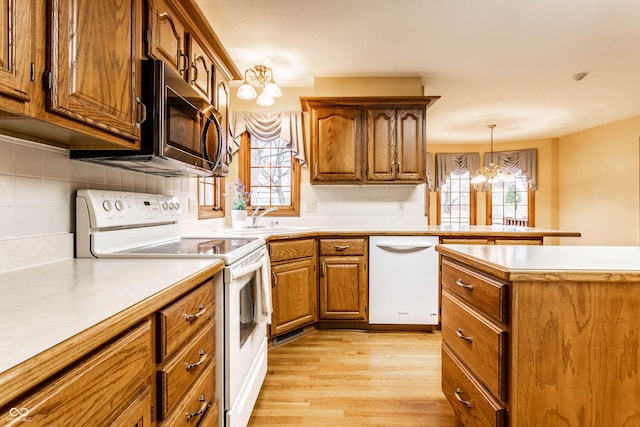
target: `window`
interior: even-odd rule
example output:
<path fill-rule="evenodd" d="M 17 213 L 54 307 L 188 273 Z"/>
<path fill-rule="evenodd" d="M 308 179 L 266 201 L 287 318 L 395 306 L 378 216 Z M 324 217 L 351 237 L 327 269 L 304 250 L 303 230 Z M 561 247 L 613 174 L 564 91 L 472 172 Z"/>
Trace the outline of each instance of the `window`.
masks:
<path fill-rule="evenodd" d="M 445 225 L 474 225 L 476 222 L 476 205 L 475 201 L 476 197 L 476 192 L 470 184 L 470 173 L 467 171 L 461 174 L 452 173 L 450 174 L 438 193 L 438 224 Z"/>
<path fill-rule="evenodd" d="M 492 184 L 487 194 L 487 224 L 492 225 L 503 225 L 534 226 L 534 196 L 535 192 L 529 188 L 527 181 L 527 177 L 519 171 L 513 175 L 516 179 L 504 182 Z"/>
<path fill-rule="evenodd" d="M 251 195 L 250 208 L 262 207 L 267 208 L 274 207 L 278 209 L 274 215 L 299 215 L 299 169 L 298 162 L 294 158 L 291 150 L 286 147 L 287 142 L 279 138 L 269 141 L 265 141 L 247 133 L 242 139 L 241 148 L 241 163 L 240 178 L 246 185 Z"/>
<path fill-rule="evenodd" d="M 222 196 L 222 188 L 224 188 L 224 179 L 217 177 L 200 177 L 198 180 L 198 219 L 203 219 L 220 217 L 224 217 L 224 199 Z"/>

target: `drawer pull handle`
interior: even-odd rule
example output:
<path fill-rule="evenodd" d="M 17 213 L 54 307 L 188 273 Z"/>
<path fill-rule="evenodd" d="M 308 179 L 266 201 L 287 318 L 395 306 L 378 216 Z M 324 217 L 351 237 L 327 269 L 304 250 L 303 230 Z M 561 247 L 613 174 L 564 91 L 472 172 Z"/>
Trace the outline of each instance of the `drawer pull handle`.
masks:
<path fill-rule="evenodd" d="M 200 394 L 199 400 L 201 404 L 200 408 L 195 412 L 186 414 L 186 422 L 190 422 L 191 419 L 200 415 L 204 413 L 208 408 L 211 404 L 212 403 L 207 401 L 203 393 L 201 396 Z"/>
<path fill-rule="evenodd" d="M 473 342 L 473 338 L 465 335 L 464 334 L 461 328 L 459 328 L 456 330 L 456 334 L 462 339 L 471 343 Z"/>
<path fill-rule="evenodd" d="M 201 316 L 206 312 L 206 307 L 202 304 L 200 304 L 198 308 L 198 312 L 194 314 L 185 314 L 185 320 L 188 322 L 192 322 L 190 321 L 195 320 Z"/>
<path fill-rule="evenodd" d="M 206 354 L 204 349 L 200 349 L 199 354 L 199 360 L 196 362 L 187 364 L 186 369 L 188 371 L 199 366 L 203 363 L 206 358 Z"/>
<path fill-rule="evenodd" d="M 473 285 L 469 285 L 465 283 L 464 282 L 462 279 L 457 279 L 455 283 L 457 285 L 461 287 L 469 290 L 473 290 Z"/>
<path fill-rule="evenodd" d="M 343 250 L 349 249 L 350 245 L 334 245 L 334 248 L 338 251 L 345 251 Z"/>
<path fill-rule="evenodd" d="M 461 397 L 462 391 L 460 388 L 457 388 L 455 392 L 455 396 L 458 401 L 462 404 L 466 406 L 467 408 L 471 408 L 471 402 L 465 400 Z"/>

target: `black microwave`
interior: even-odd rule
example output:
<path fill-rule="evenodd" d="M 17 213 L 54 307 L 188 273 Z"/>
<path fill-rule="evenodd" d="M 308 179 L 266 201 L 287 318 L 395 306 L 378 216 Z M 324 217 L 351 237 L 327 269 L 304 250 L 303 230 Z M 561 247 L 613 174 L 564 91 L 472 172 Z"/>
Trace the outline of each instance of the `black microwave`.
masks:
<path fill-rule="evenodd" d="M 227 150 L 225 118 L 213 106 L 210 102 L 201 96 L 183 79 L 176 72 L 161 61 L 145 59 L 142 63 L 142 83 L 141 94 L 146 116 L 141 125 L 141 146 L 139 151 L 127 150 L 71 150 L 71 158 L 89 161 L 157 175 L 170 176 L 227 176 L 231 155 Z"/>

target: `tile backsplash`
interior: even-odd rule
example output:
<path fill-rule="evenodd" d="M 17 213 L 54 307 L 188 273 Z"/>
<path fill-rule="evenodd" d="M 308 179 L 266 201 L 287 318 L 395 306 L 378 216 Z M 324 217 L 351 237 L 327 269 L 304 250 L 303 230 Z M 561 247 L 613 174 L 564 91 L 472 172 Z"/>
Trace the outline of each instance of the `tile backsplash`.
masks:
<path fill-rule="evenodd" d="M 0 134 L 0 272 L 74 257 L 75 197 L 77 189 L 90 188 L 175 195 L 180 199 L 184 213 L 180 223 L 183 233 L 193 233 L 229 226 L 229 219 L 197 220 L 197 180 L 193 178 L 167 178 L 70 159 L 68 150 L 31 142 Z M 272 217 L 282 225 L 386 228 L 392 229 L 424 227 L 427 219 L 424 214 L 424 185 L 367 185 L 361 186 L 341 185 L 310 186 L 308 168 L 302 168 L 300 217 Z M 237 161 L 232 164 L 230 181 L 235 181 L 237 175 Z"/>
<path fill-rule="evenodd" d="M 75 222 L 74 211 L 76 190 L 83 188 L 91 188 L 176 195 L 184 206 L 189 206 L 189 200 L 197 197 L 196 180 L 187 178 L 167 178 L 70 159 L 68 150 L 27 141 L 0 134 L 0 271 L 24 267 L 36 263 L 49 262 L 73 257 L 73 237 Z M 197 219 L 197 212 L 185 211 L 184 220 Z"/>

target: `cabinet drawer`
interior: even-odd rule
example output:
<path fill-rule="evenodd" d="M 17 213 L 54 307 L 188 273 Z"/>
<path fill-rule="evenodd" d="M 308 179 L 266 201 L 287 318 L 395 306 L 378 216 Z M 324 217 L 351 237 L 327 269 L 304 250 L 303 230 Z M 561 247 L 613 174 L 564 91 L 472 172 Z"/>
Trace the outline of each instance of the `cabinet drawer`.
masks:
<path fill-rule="evenodd" d="M 158 312 L 158 317 L 159 337 L 158 341 L 159 361 L 162 361 L 179 347 L 203 325 L 209 324 L 214 314 L 214 308 L 215 296 L 213 283 L 210 281 L 187 294 Z"/>
<path fill-rule="evenodd" d="M 508 322 L 508 309 L 509 305 L 508 294 L 509 287 L 504 283 L 499 282 L 481 274 L 465 268 L 443 257 L 442 262 L 441 278 L 443 290 L 447 290 L 483 313 L 500 321 L 506 323 Z"/>
<path fill-rule="evenodd" d="M 136 401 L 143 406 L 149 403 L 148 390 L 150 390 L 152 369 L 151 322 L 147 321 L 119 338 L 95 354 L 83 360 L 79 365 L 51 381 L 32 394 L 12 404 L 12 407 L 27 409 L 30 423 L 24 423 L 23 417 L 10 417 L 8 407 L 0 417 L 0 424 L 4 426 L 67 426 L 96 425 L 109 425 L 131 415 L 132 406 L 136 407 Z M 135 409 L 141 414 L 147 414 L 147 426 L 150 406 Z"/>
<path fill-rule="evenodd" d="M 275 262 L 283 260 L 287 260 L 305 257 L 310 257 L 315 255 L 316 244 L 315 239 L 306 239 L 304 240 L 297 240 L 277 242 L 273 242 L 269 244 L 270 258 L 271 262 Z"/>
<path fill-rule="evenodd" d="M 488 389 L 503 400 L 506 400 L 507 368 L 507 331 L 499 327 L 460 301 L 446 291 L 442 291 L 442 335 L 443 343 L 450 347 Z"/>
<path fill-rule="evenodd" d="M 357 239 L 320 239 L 320 255 L 365 255 L 366 239 L 359 238 Z"/>
<path fill-rule="evenodd" d="M 217 402 L 215 399 L 215 363 L 211 363 L 199 377 L 194 385 L 171 412 L 169 417 L 162 424 L 163 426 L 180 427 L 191 427 L 201 425 L 206 419 L 208 424 L 217 426 L 217 420 L 210 419 L 217 413 Z"/>
<path fill-rule="evenodd" d="M 215 352 L 215 340 L 214 323 L 211 321 L 211 325 L 207 326 L 191 341 L 173 357 L 160 369 L 158 373 L 159 389 L 161 393 L 161 406 L 160 411 L 161 419 L 165 418 L 193 382 L 198 378 L 201 373 L 209 364 L 214 362 Z"/>
<path fill-rule="evenodd" d="M 506 409 L 497 401 L 479 384 L 474 380 L 472 375 L 462 368 L 461 364 L 443 345 L 442 354 L 442 391 L 449 401 L 458 419 L 462 421 L 462 425 L 480 427 L 501 427 L 505 426 Z"/>

